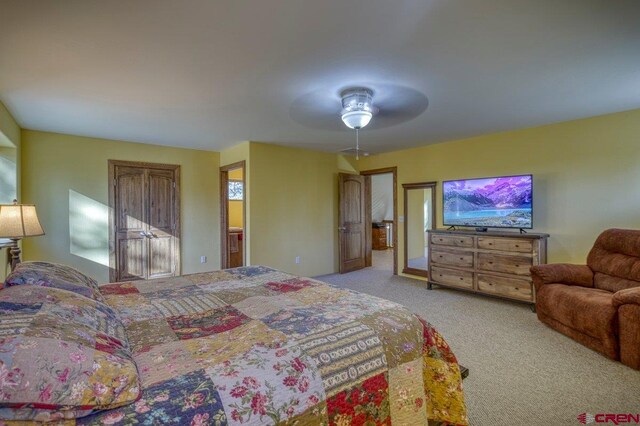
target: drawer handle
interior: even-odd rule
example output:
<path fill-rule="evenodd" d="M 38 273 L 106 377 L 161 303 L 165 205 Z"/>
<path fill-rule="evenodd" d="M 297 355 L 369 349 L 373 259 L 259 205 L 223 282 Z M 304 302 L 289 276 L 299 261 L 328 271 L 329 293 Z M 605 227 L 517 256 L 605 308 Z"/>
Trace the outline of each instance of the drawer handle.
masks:
<path fill-rule="evenodd" d="M 464 243 L 464 240 L 460 240 L 460 243 Z"/>
<path fill-rule="evenodd" d="M 488 245 L 493 245 L 493 243 L 488 243 Z"/>
<path fill-rule="evenodd" d="M 460 257 L 460 260 L 464 260 L 464 258 L 462 257 Z"/>
<path fill-rule="evenodd" d="M 458 279 L 463 280 L 463 278 L 461 277 Z"/>
<path fill-rule="evenodd" d="M 520 265 L 516 264 L 515 267 L 520 267 Z"/>
<path fill-rule="evenodd" d="M 490 261 L 488 263 L 492 265 L 494 263 Z"/>
<path fill-rule="evenodd" d="M 518 248 L 519 248 L 519 245 L 516 244 L 515 247 Z"/>
<path fill-rule="evenodd" d="M 520 289 L 516 287 L 515 290 L 519 290 Z"/>

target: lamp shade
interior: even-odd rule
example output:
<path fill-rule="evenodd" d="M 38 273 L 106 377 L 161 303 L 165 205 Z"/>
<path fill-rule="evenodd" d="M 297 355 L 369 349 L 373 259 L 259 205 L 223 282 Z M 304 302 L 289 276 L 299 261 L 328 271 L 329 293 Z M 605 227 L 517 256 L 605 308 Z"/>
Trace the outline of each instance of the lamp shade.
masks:
<path fill-rule="evenodd" d="M 35 205 L 21 204 L 13 203 L 15 204 L 0 204 L 0 238 L 20 239 L 26 237 L 44 235 L 44 231 L 37 216 Z"/>

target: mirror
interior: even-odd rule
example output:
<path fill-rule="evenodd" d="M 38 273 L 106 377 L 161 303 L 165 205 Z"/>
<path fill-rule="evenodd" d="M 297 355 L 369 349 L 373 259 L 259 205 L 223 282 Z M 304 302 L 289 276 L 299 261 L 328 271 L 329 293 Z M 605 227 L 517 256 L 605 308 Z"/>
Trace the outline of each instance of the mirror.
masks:
<path fill-rule="evenodd" d="M 435 228 L 435 202 L 436 182 L 425 182 L 421 183 L 415 183 L 403 184 L 404 192 L 404 266 L 403 273 L 421 276 L 428 277 L 428 256 L 429 244 L 427 231 Z"/>

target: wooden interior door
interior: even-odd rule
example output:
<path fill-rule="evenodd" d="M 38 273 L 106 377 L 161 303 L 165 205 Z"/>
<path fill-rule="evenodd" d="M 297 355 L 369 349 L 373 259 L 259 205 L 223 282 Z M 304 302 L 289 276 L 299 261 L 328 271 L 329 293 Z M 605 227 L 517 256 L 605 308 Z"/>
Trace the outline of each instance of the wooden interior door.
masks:
<path fill-rule="evenodd" d="M 109 161 L 109 179 L 111 183 L 109 196 L 110 218 L 110 282 L 167 277 L 179 274 L 180 262 L 179 239 L 179 166 L 144 163 L 135 163 L 119 161 Z"/>
<path fill-rule="evenodd" d="M 145 169 L 137 167 L 116 166 L 113 183 L 115 194 L 115 205 L 111 206 L 115 215 L 115 230 L 111 231 L 115 234 L 115 263 L 110 270 L 116 275 L 110 275 L 110 281 L 117 281 L 134 280 L 146 277 L 144 260 L 148 257 L 146 236 L 147 228 L 145 215 L 147 199 L 145 195 Z"/>
<path fill-rule="evenodd" d="M 371 231 L 366 227 L 366 211 L 365 207 L 366 199 L 366 176 L 347 174 L 340 173 L 339 179 L 339 272 L 344 273 L 364 268 L 366 265 L 366 234 Z"/>
<path fill-rule="evenodd" d="M 148 279 L 175 276 L 176 267 L 179 262 L 175 233 L 176 229 L 178 208 L 175 201 L 177 188 L 175 170 L 153 169 L 148 169 L 148 239 L 148 251 L 147 255 L 148 265 Z"/>

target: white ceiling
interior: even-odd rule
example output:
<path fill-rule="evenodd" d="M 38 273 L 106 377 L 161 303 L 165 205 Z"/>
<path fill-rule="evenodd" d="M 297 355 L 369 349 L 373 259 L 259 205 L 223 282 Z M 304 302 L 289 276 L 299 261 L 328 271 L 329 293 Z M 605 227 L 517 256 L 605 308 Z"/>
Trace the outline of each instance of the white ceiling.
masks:
<path fill-rule="evenodd" d="M 640 0 L 591 0 L 306 0 L 106 0 L 0 0 L 0 97 L 23 128 L 219 151 L 242 141 L 252 140 L 331 151 L 351 147 L 355 135 L 340 124 L 338 91 L 350 85 L 367 85 L 375 90 L 381 113 L 399 101 L 428 101 L 428 108 L 411 120 L 373 124 L 361 133 L 363 149 L 379 152 L 470 136 L 640 108 Z M 309 107 L 307 94 L 318 101 L 321 109 Z"/>

